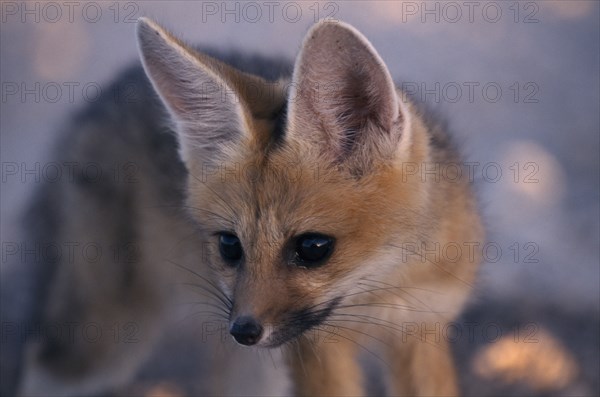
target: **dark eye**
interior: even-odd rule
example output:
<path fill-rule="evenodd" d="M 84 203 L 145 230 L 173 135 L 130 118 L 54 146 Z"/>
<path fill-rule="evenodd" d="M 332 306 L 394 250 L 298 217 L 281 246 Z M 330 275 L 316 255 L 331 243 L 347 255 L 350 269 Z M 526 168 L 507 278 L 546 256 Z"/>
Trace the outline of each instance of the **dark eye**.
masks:
<path fill-rule="evenodd" d="M 223 233 L 219 235 L 219 249 L 222 256 L 226 261 L 231 262 L 237 262 L 242 258 L 243 252 L 242 246 L 240 241 L 238 237 L 233 234 L 227 233 Z"/>
<path fill-rule="evenodd" d="M 312 267 L 320 265 L 330 256 L 333 250 L 334 240 L 333 238 L 323 235 L 314 233 L 308 233 L 298 237 L 296 241 L 296 256 L 301 266 Z"/>

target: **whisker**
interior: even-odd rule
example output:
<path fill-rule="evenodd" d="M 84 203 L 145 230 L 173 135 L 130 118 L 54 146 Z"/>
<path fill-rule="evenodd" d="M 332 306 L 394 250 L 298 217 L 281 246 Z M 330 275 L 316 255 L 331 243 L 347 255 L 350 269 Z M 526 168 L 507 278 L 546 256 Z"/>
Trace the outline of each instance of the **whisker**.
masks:
<path fill-rule="evenodd" d="M 379 280 L 366 278 L 362 278 L 363 280 L 373 282 L 380 283 L 389 287 L 392 289 L 399 289 L 404 290 L 408 289 L 413 290 L 419 290 L 437 294 L 442 295 L 443 295 L 443 293 L 439 291 L 428 289 L 418 287 L 398 286 Z"/>
<path fill-rule="evenodd" d="M 396 330 L 400 332 L 404 335 L 412 337 L 417 340 L 429 344 L 444 351 L 448 350 L 442 346 L 438 344 L 425 340 L 407 332 L 402 325 L 386 320 L 373 316 L 358 314 L 335 313 L 331 316 L 338 316 L 342 315 L 352 317 L 363 318 L 367 319 L 363 323 L 372 325 L 374 324 L 378 326 L 386 326 L 390 328 Z M 338 319 L 333 321 L 339 321 Z"/>
<path fill-rule="evenodd" d="M 340 305 L 336 309 L 352 308 L 357 307 L 374 307 L 395 309 L 423 313 L 443 313 L 441 312 L 437 312 L 429 310 L 420 310 L 410 306 L 392 303 L 382 302 L 372 302 L 368 303 L 363 303 Z"/>
<path fill-rule="evenodd" d="M 402 288 L 400 292 L 412 298 L 420 304 L 432 312 L 432 313 L 435 312 L 433 308 L 423 301 L 414 295 L 409 292 L 404 290 Z M 394 292 L 390 292 L 394 295 L 406 302 L 409 303 L 407 299 L 401 296 L 398 293 Z M 397 289 L 400 287 L 396 287 L 392 286 L 393 287 L 389 287 L 389 289 Z M 391 284 L 381 282 L 384 284 L 391 285 Z M 374 281 L 376 280 L 372 280 L 370 281 Z"/>
<path fill-rule="evenodd" d="M 183 302 L 179 304 L 180 306 L 189 305 L 201 305 L 199 304 L 205 305 L 219 310 L 224 314 L 222 315 L 228 316 L 230 312 L 226 310 L 226 309 L 219 305 L 213 304 L 209 302 L 195 301 L 197 302 Z"/>
<path fill-rule="evenodd" d="M 387 244 L 390 246 L 395 248 L 400 249 L 411 254 L 417 255 L 421 259 L 426 262 L 434 266 L 438 269 L 469 287 L 473 287 L 473 285 L 468 282 L 463 280 L 459 277 L 455 275 L 435 262 L 430 260 L 420 253 L 410 250 L 405 247 L 400 246 L 393 244 Z"/>
<path fill-rule="evenodd" d="M 334 327 L 351 331 L 368 337 L 378 341 L 379 342 L 387 346 L 391 346 L 388 343 L 380 338 L 374 336 L 362 331 L 353 328 L 347 327 L 342 326 L 337 324 L 334 324 L 334 322 L 352 322 L 352 320 L 343 320 L 340 319 L 336 320 L 332 320 L 327 322 Z"/>
<path fill-rule="evenodd" d="M 302 334 L 302 337 L 306 340 L 318 361 L 320 366 L 323 367 L 322 361 L 320 356 L 318 353 L 316 346 L 316 342 L 312 340 L 307 336 L 304 334 Z"/>
<path fill-rule="evenodd" d="M 178 267 L 196 276 L 207 283 L 207 284 L 211 286 L 220 294 L 222 294 L 223 298 L 225 299 L 232 304 L 233 302 L 216 284 L 206 277 L 188 268 L 169 259 L 166 259 L 166 261 L 173 265 Z"/>
<path fill-rule="evenodd" d="M 205 285 L 193 283 L 176 283 L 179 285 L 189 286 L 193 287 L 197 287 L 206 292 L 209 294 L 207 297 L 213 297 L 217 299 L 226 307 L 230 309 L 231 307 L 231 300 L 225 298 L 224 294 L 219 294 L 205 286 Z M 200 292 L 194 289 L 193 289 L 191 290 L 197 293 Z"/>
<path fill-rule="evenodd" d="M 318 327 L 314 328 L 332 335 L 340 337 L 356 345 L 370 354 L 376 358 L 389 368 L 389 364 L 374 352 L 358 342 L 349 337 L 340 334 L 335 332 L 320 328 L 321 327 Z M 335 328 L 335 325 L 330 324 L 326 324 L 330 326 L 331 326 Z"/>
<path fill-rule="evenodd" d="M 227 321 L 227 318 L 222 314 L 217 312 L 209 311 L 200 311 L 188 315 L 183 318 L 177 322 L 178 325 L 190 319 L 195 317 L 202 316 L 210 315 L 215 317 L 219 319 L 223 319 L 223 320 Z"/>

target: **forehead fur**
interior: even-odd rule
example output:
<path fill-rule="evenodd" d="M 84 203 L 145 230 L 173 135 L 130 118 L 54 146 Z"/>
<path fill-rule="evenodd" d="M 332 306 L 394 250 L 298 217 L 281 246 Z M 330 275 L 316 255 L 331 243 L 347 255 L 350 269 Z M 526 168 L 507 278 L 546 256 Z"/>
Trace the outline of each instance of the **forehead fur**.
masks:
<path fill-rule="evenodd" d="M 267 153 L 248 147 L 231 154 L 227 159 L 213 167 L 210 173 L 190 179 L 189 197 L 190 205 L 219 215 L 213 217 L 202 216 L 208 228 L 217 231 L 229 230 L 238 234 L 242 241 L 277 245 L 295 235 L 310 231 L 324 233 L 335 237 L 348 255 L 359 258 L 374 252 L 384 243 L 400 235 L 409 236 L 416 231 L 417 219 L 422 220 L 421 210 L 423 199 L 422 190 L 409 179 L 404 184 L 401 170 L 390 164 L 380 164 L 367 175 L 357 179 L 294 140 L 287 142 Z"/>

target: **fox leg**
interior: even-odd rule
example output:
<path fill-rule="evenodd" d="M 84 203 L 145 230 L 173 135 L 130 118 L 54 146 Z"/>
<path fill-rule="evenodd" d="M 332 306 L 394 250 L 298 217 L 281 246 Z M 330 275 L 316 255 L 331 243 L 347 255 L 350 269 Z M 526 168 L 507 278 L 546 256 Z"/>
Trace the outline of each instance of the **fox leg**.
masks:
<path fill-rule="evenodd" d="M 290 367 L 295 396 L 356 396 L 364 395 L 361 370 L 356 358 L 355 346 L 349 341 L 340 336 L 333 335 L 325 337 L 321 337 L 315 340 L 308 336 L 302 337 L 296 342 L 289 346 L 287 353 L 287 360 Z"/>
<path fill-rule="evenodd" d="M 397 342 L 391 352 L 393 356 L 390 360 L 392 371 L 392 395 L 397 396 L 455 396 L 459 395 L 455 368 L 449 344 L 444 340 L 433 341 L 423 337 L 416 336 L 403 343 Z"/>

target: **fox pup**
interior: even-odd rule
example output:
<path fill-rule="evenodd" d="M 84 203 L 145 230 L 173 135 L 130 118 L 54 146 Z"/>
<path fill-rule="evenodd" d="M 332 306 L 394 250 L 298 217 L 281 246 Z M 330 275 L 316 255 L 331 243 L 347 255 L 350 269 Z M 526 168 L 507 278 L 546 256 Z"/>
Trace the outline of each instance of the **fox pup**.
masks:
<path fill-rule="evenodd" d="M 118 263 L 92 269 L 96 276 L 66 267 L 56 275 L 63 300 L 49 300 L 51 318 L 72 318 L 73 313 L 106 325 L 118 318 L 134 318 L 145 329 L 154 329 L 168 294 L 158 287 L 164 271 L 165 241 L 174 236 L 194 236 L 198 250 L 179 253 L 205 269 L 196 271 L 209 275 L 227 317 L 228 331 L 238 344 L 266 348 L 283 347 L 295 395 L 348 396 L 365 394 L 365 380 L 358 355 L 373 343 L 381 345 L 391 395 L 455 395 L 459 393 L 450 347 L 438 331 L 458 316 L 468 296 L 481 258 L 474 252 L 443 255 L 439 248 L 454 244 L 463 247 L 484 238 L 476 203 L 467 178 L 448 180 L 445 173 L 424 177 L 423 168 L 437 170 L 449 164 L 462 164 L 443 130 L 428 123 L 415 105 L 395 86 L 388 69 L 372 45 L 359 31 L 344 22 L 320 21 L 308 31 L 290 77 L 272 81 L 244 72 L 191 48 L 151 20 L 142 17 L 136 27 L 143 68 L 173 123 L 179 155 L 146 155 L 136 161 L 145 165 L 141 184 L 124 199 L 98 211 L 88 211 L 100 224 L 93 233 L 98 233 L 103 224 L 118 221 L 113 212 L 134 213 L 142 226 L 134 234 L 136 241 L 150 242 L 151 249 L 138 255 L 144 271 Z M 108 349 L 56 344 L 27 354 L 53 371 L 26 372 L 23 393 L 56 387 L 63 393 L 96 393 L 104 378 L 122 384 L 145 355 L 142 345 Z M 191 226 L 164 211 L 164 202 L 184 201 Z M 85 380 L 68 389 L 57 386 L 58 367 Z M 142 137 L 120 140 L 112 155 L 125 151 L 121 147 L 140 145 Z M 135 136 L 153 131 L 155 116 L 149 115 Z M 131 223 L 107 228 L 106 239 L 135 226 Z M 185 181 L 184 194 L 168 195 L 177 180 Z M 113 126 L 117 131 L 132 125 L 125 117 Z M 119 286 L 104 287 L 100 281 L 113 280 Z M 94 355 L 97 364 L 90 366 L 84 357 Z M 65 301 L 78 302 L 73 309 L 65 309 Z M 166 189 L 156 190 L 159 175 Z M 158 332 L 150 331 L 146 339 L 153 340 Z M 94 153 L 97 147 L 91 144 L 85 153 Z M 179 163 L 181 170 L 164 172 Z M 98 192 L 77 198 L 88 200 Z M 159 107 L 147 112 L 161 114 Z"/>
<path fill-rule="evenodd" d="M 310 29 L 295 63 L 291 79 L 274 86 L 254 76 L 243 74 L 191 49 L 149 19 L 141 19 L 137 30 L 144 69 L 176 124 L 181 156 L 189 172 L 187 203 L 204 236 L 207 265 L 215 272 L 229 312 L 230 334 L 241 344 L 270 348 L 290 344 L 288 359 L 295 389 L 298 395 L 361 395 L 364 391 L 356 357 L 359 335 L 384 341 L 388 348 L 393 394 L 457 395 L 458 389 L 449 347 L 430 335 L 407 335 L 402 324 L 415 323 L 425 331 L 453 320 L 465 302 L 479 262 L 477 257 L 426 260 L 422 247 L 479 241 L 483 232 L 468 183 L 438 179 L 424 180 L 420 172 L 409 172 L 408 164 L 419 167 L 460 162 L 440 131 L 428 129 L 420 115 L 393 83 L 388 69 L 369 41 L 354 28 L 342 22 L 322 21 Z M 322 329 L 326 323 L 338 337 L 335 344 L 303 337 L 309 330 Z"/>

